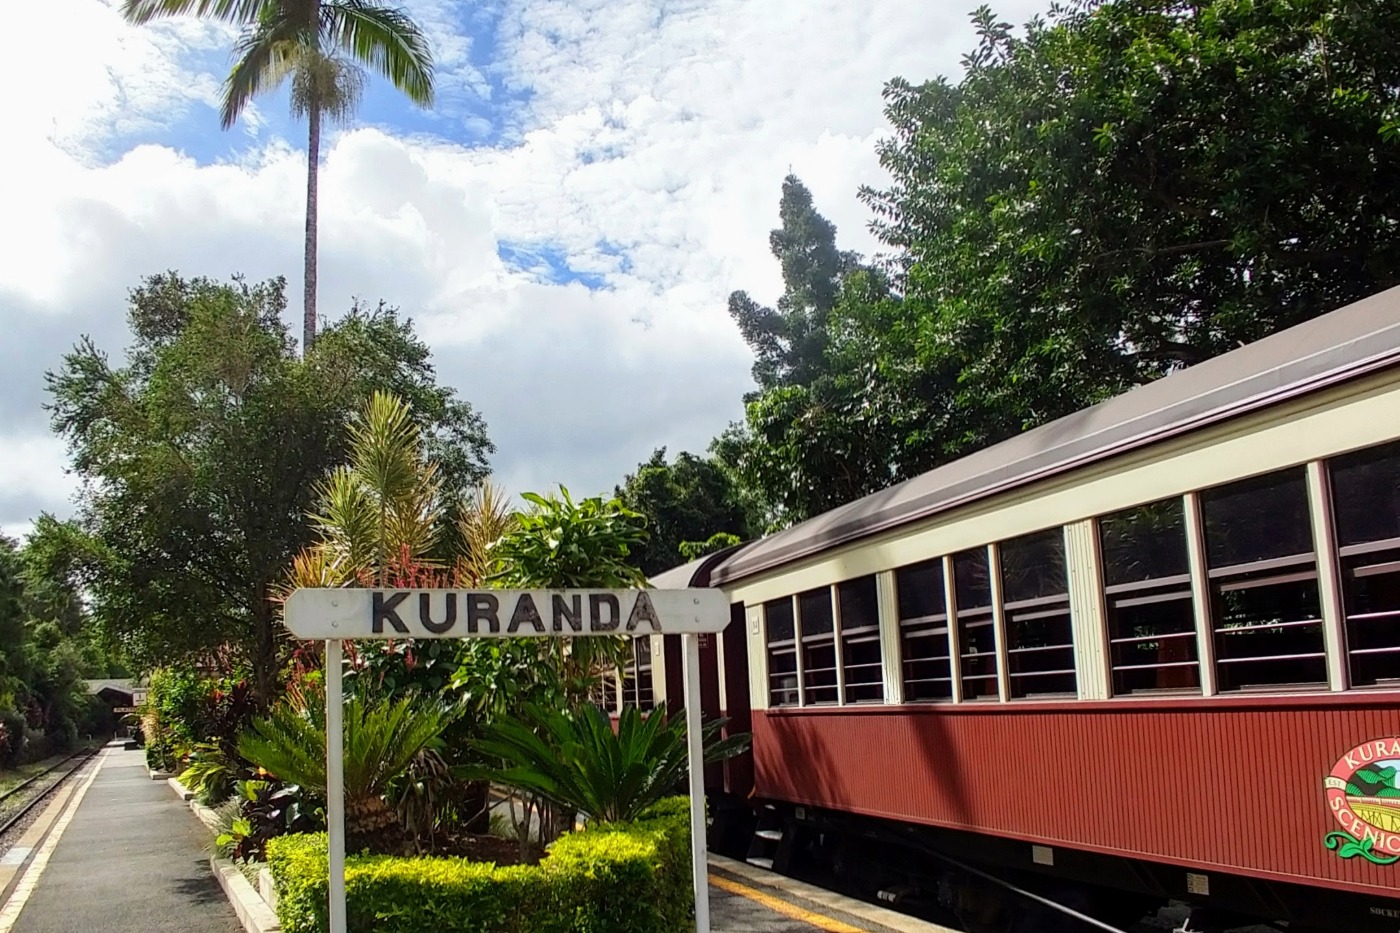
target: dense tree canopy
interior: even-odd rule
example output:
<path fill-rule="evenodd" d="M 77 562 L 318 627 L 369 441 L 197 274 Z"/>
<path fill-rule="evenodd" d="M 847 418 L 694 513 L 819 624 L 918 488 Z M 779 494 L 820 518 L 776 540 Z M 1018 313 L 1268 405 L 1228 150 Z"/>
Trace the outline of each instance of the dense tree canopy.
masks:
<path fill-rule="evenodd" d="M 325 332 L 302 361 L 280 319 L 286 305 L 282 280 L 253 284 L 185 280 L 173 274 L 150 278 L 131 293 L 129 316 L 133 339 L 124 366 L 115 366 L 85 339 L 49 377 L 54 428 L 69 441 L 75 469 L 84 482 L 79 515 L 90 542 L 87 580 L 96 614 L 139 664 L 168 663 L 194 657 L 249 666 L 264 697 L 271 688 L 285 647 L 278 641 L 272 595 L 296 553 L 310 542 L 313 487 L 346 457 L 349 420 L 376 387 L 401 392 L 445 450 L 443 484 L 461 492 L 482 475 L 490 445 L 479 417 L 434 380 L 426 349 L 392 310 L 356 311 Z"/>
<path fill-rule="evenodd" d="M 789 174 L 783 181 L 779 212 L 781 226 L 770 233 L 770 251 L 780 263 L 785 289 L 775 308 L 760 305 L 743 290 L 731 293 L 728 310 L 755 354 L 754 377 L 762 389 L 811 382 L 826 369 L 827 322 L 840 292 L 843 277 L 858 266 L 858 255 L 836 249 L 834 225 L 815 210 L 811 193 L 797 177 Z"/>
<path fill-rule="evenodd" d="M 886 113 L 896 131 L 879 148 L 892 185 L 862 193 L 876 213 L 875 229 L 899 255 L 895 270 L 904 301 L 885 306 L 877 334 L 855 326 L 861 346 L 882 345 L 879 359 L 916 357 L 958 376 L 951 400 L 898 385 L 901 403 L 922 405 L 935 434 L 915 441 L 911 468 L 929 465 L 1085 406 L 1133 385 L 1236 347 L 1400 282 L 1400 139 L 1396 138 L 1400 65 L 1390 51 L 1400 8 L 1377 0 L 1213 0 L 1119 0 L 1059 8 L 1018 34 L 984 8 L 973 17 L 981 38 L 961 81 L 889 82 Z"/>
<path fill-rule="evenodd" d="M 1016 31 L 984 7 L 972 16 L 980 37 L 960 80 L 891 81 L 884 92 L 893 134 L 878 147 L 891 184 L 861 192 L 887 251 L 879 264 L 865 264 L 835 247 L 835 233 L 796 178 L 786 179 L 772 250 L 783 266 L 785 290 L 775 311 L 736 292 L 729 308 L 754 351 L 760 392 L 749 398 L 745 419 L 716 442 L 715 453 L 769 509 L 774 525 L 791 523 L 1400 282 L 1400 63 L 1391 52 L 1400 7 L 1377 0 L 1211 0 L 1117 0 L 1070 3 Z"/>
<path fill-rule="evenodd" d="M 716 535 L 727 534 L 742 539 L 752 537 L 755 530 L 729 475 L 714 461 L 686 452 L 678 454 L 672 463 L 667 461 L 665 448 L 658 448 L 647 462 L 639 464 L 635 473 L 627 475 L 622 485 L 616 488 L 615 495 L 620 502 L 646 518 L 648 538 L 638 549 L 637 560 L 644 574 L 651 575 L 675 566 L 689 558 L 682 547 L 708 541 Z"/>
<path fill-rule="evenodd" d="M 85 677 L 121 676 L 127 673 L 111 657 L 98 629 L 83 605 L 70 550 L 74 529 L 43 515 L 22 546 L 0 535 L 0 766 L 40 758 L 70 746 L 79 733 L 96 731 L 95 712 L 81 679 Z"/>

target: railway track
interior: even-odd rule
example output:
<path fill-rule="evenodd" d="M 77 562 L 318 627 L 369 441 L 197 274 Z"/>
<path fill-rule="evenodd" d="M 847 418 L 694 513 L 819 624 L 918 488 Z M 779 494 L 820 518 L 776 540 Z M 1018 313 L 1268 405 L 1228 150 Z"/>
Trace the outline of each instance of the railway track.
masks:
<path fill-rule="evenodd" d="M 13 840 L 28 823 L 27 818 L 61 786 L 101 750 L 100 746 L 95 749 L 77 752 L 41 771 L 0 795 L 0 854 L 8 849 Z"/>

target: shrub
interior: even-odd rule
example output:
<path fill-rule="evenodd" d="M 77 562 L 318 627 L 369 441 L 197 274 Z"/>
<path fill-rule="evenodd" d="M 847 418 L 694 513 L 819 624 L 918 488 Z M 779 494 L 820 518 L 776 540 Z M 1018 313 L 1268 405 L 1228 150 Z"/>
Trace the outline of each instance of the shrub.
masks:
<path fill-rule="evenodd" d="M 358 856 L 347 859 L 347 926 L 356 933 L 386 928 L 399 933 L 434 933 L 446 929 L 468 933 L 679 933 L 692 927 L 693 899 L 690 874 L 688 800 L 663 802 L 634 823 L 616 823 L 562 836 L 539 866 L 498 866 L 455 858 L 431 857 Z M 327 848 L 325 835 L 284 835 L 267 843 L 268 863 L 278 889 L 278 913 L 283 933 L 319 933 L 327 929 Z"/>
<path fill-rule="evenodd" d="M 687 725 L 683 714 L 668 715 L 664 703 L 645 715 L 634 706 L 624 706 L 615 729 L 607 714 L 595 706 L 560 711 L 532 705 L 523 717 L 503 716 L 485 730 L 485 736 L 472 745 L 485 756 L 504 762 L 504 767 L 475 769 L 473 773 L 516 787 L 604 822 L 632 820 L 683 785 L 688 759 Z M 738 754 L 749 746 L 747 733 L 722 739 L 719 733 L 728 720 L 720 719 L 705 724 L 702 731 L 705 761 L 714 762 Z"/>
<path fill-rule="evenodd" d="M 25 743 L 25 719 L 17 710 L 0 708 L 0 768 L 13 768 L 20 765 Z"/>

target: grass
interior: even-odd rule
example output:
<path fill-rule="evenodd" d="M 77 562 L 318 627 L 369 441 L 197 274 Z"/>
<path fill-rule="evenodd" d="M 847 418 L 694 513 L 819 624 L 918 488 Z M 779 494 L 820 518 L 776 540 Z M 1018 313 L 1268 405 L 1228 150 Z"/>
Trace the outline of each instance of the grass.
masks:
<path fill-rule="evenodd" d="M 91 749 L 101 744 L 96 742 L 90 743 L 80 742 L 71 752 L 58 754 L 34 763 L 23 765 L 15 769 L 0 769 L 0 794 L 7 792 L 29 778 L 65 760 L 71 753 Z"/>

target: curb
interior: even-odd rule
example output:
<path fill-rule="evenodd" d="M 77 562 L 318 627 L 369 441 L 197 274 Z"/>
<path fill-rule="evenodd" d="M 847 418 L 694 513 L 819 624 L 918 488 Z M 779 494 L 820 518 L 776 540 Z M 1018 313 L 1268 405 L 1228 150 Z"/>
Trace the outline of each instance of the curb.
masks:
<path fill-rule="evenodd" d="M 171 777 L 166 780 L 168 784 L 184 802 L 193 800 L 194 796 L 193 792 L 189 791 L 176 777 Z"/>
<path fill-rule="evenodd" d="M 211 855 L 209 861 L 211 869 L 246 933 L 280 933 L 280 923 L 272 906 L 275 901 L 275 889 L 272 884 L 270 873 L 264 868 L 259 875 L 259 888 L 255 889 L 240 869 L 230 860 Z M 220 820 L 217 812 L 194 799 L 194 794 L 173 776 L 166 779 L 169 786 L 211 832 L 218 831 Z M 262 888 L 273 894 L 272 898 L 265 897 Z"/>
<path fill-rule="evenodd" d="M 246 933 L 280 933 L 280 924 L 275 914 L 233 862 L 216 856 L 210 856 L 210 866 Z"/>

